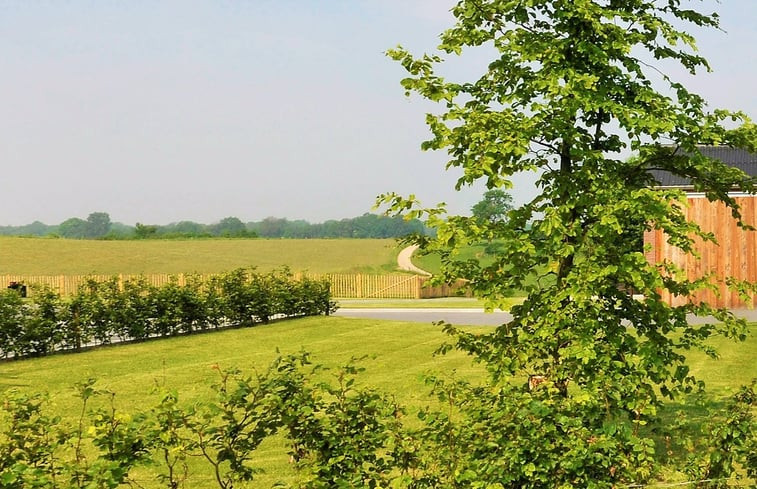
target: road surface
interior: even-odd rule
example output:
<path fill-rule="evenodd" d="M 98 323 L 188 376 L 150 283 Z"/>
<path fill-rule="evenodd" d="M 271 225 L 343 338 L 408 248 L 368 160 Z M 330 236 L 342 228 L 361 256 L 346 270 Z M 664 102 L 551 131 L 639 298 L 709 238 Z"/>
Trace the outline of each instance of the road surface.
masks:
<path fill-rule="evenodd" d="M 397 258 L 398 266 L 400 270 L 408 271 L 422 275 L 431 276 L 431 273 L 428 272 L 417 267 L 413 264 L 411 259 L 413 253 L 420 247 L 417 245 L 412 245 L 407 247 L 400 251 Z"/>
<path fill-rule="evenodd" d="M 398 308 L 394 309 L 388 308 L 340 308 L 334 314 L 335 316 L 389 320 L 395 320 L 430 323 L 440 321 L 445 321 L 457 325 L 486 325 L 497 326 L 510 321 L 513 317 L 507 312 L 498 311 L 486 314 L 482 309 L 456 309 L 442 308 L 438 309 L 408 308 Z"/>
<path fill-rule="evenodd" d="M 481 309 L 455 309 L 441 308 L 437 309 L 407 308 L 341 308 L 334 313 L 335 316 L 419 322 L 430 323 L 440 321 L 444 321 L 457 325 L 486 325 L 497 326 L 512 320 L 512 316 L 509 312 L 497 311 L 488 314 Z M 732 311 L 738 317 L 742 317 L 751 322 L 757 322 L 757 309 L 741 309 Z M 707 322 L 707 319 L 693 316 L 689 316 L 689 321 L 694 324 L 701 324 Z"/>

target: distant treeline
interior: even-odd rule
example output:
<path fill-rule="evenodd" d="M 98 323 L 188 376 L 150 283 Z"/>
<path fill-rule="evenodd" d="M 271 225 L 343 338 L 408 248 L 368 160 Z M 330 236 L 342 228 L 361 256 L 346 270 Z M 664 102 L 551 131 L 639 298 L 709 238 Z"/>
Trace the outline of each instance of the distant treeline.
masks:
<path fill-rule="evenodd" d="M 358 217 L 327 221 L 313 224 L 303 220 L 290 220 L 283 218 L 269 217 L 261 221 L 244 223 L 238 217 L 227 217 L 214 224 L 205 224 L 188 221 L 184 221 L 163 225 L 138 223 L 134 226 L 111 222 L 109 214 L 104 212 L 93 212 L 85 219 L 73 217 L 57 225 L 48 225 L 38 221 L 22 226 L 0 226 L 0 235 L 13 236 L 56 237 L 72 239 L 164 239 L 220 237 L 251 238 L 257 237 L 270 238 L 394 238 L 427 231 L 422 222 L 415 220 L 407 221 L 400 217 L 390 217 L 367 213 Z"/>

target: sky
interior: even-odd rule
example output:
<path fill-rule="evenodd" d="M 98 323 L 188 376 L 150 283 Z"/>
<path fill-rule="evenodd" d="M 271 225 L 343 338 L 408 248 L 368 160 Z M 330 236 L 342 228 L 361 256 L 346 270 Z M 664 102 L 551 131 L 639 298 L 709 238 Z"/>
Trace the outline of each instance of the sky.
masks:
<path fill-rule="evenodd" d="M 453 0 L 161 0 L 0 0 L 0 197 L 0 225 L 22 225 L 38 220 L 50 225 L 98 211 L 108 212 L 114 222 L 164 224 L 184 220 L 211 223 L 231 215 L 252 222 L 272 216 L 316 222 L 357 216 L 370 211 L 376 196 L 384 192 L 413 193 L 426 205 L 446 202 L 451 213 L 467 213 L 485 190 L 479 186 L 454 192 L 458 172 L 444 170 L 447 159 L 443 152 L 421 152 L 420 143 L 429 136 L 423 115 L 435 108 L 418 97 L 406 98 L 399 83 L 405 72 L 383 52 L 399 44 L 418 54 L 434 50 L 440 32 L 451 25 Z M 695 32 L 701 53 L 710 60 L 714 73 L 683 79 L 715 107 L 740 109 L 757 119 L 757 0 L 705 0 L 692 3 L 720 12 L 722 31 Z M 534 196 L 533 176 L 517 176 L 511 193 L 519 204 Z M 476 76 L 483 60 L 450 62 L 449 74 L 460 78 Z"/>

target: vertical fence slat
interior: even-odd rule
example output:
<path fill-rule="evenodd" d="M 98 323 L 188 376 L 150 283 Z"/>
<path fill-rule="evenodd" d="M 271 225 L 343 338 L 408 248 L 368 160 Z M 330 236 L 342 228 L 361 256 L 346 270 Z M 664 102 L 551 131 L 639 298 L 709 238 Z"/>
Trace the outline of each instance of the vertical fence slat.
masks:
<path fill-rule="evenodd" d="M 684 270 L 685 276 L 691 281 L 710 273 L 714 274 L 717 292 L 708 289 L 699 292 L 694 296 L 694 301 L 706 301 L 716 307 L 726 307 L 733 308 L 749 306 L 754 303 L 754 298 L 745 302 L 727 287 L 725 280 L 728 276 L 753 282 L 757 280 L 757 236 L 755 231 L 745 231 L 737 226 L 728 208 L 722 203 L 712 203 L 704 198 L 689 197 L 685 212 L 688 220 L 698 223 L 703 231 L 713 233 L 718 244 L 695 239 L 695 248 L 700 255 L 699 260 L 686 255 L 677 248 L 670 245 L 661 230 L 657 230 L 653 238 L 648 241 L 655 249 L 654 258 L 656 263 L 666 259 Z M 740 206 L 744 222 L 753 225 L 757 224 L 756 203 L 754 197 L 735 197 L 736 203 Z M 661 298 L 672 305 L 682 305 L 686 299 L 680 297 L 675 297 L 664 291 Z"/>

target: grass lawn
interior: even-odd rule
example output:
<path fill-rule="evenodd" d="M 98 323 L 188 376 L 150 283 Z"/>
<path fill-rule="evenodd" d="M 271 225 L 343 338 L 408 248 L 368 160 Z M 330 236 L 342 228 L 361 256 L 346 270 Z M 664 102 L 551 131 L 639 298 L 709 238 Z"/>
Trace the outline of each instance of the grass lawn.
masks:
<path fill-rule="evenodd" d="M 108 346 L 77 354 L 63 354 L 40 358 L 0 363 L 0 391 L 15 388 L 50 392 L 62 408 L 68 407 L 73 399 L 72 384 L 90 377 L 96 377 L 101 387 L 117 391 L 126 407 L 142 406 L 145 393 L 159 380 L 190 397 L 204 390 L 203 384 L 218 376 L 212 366 L 248 369 L 264 367 L 275 358 L 277 348 L 284 354 L 297 352 L 303 349 L 312 353 L 316 362 L 331 366 L 338 366 L 357 356 L 376 355 L 375 359 L 367 361 L 370 383 L 381 388 L 398 388 L 401 396 L 410 400 L 418 394 L 415 388 L 420 374 L 430 368 L 461 368 L 468 362 L 462 356 L 432 357 L 433 350 L 447 337 L 433 324 L 332 317 L 312 317 L 271 323 L 250 328 L 236 329 L 130 344 Z M 478 327 L 473 330 L 490 331 L 491 327 Z"/>
<path fill-rule="evenodd" d="M 476 376 L 480 370 L 457 352 L 443 357 L 433 357 L 432 352 L 445 338 L 438 328 L 430 324 L 329 317 L 316 317 L 274 323 L 269 325 L 102 348 L 79 354 L 60 355 L 0 364 L 0 392 L 13 388 L 30 391 L 45 391 L 51 394 L 54 409 L 71 421 L 80 405 L 74 397 L 72 385 L 89 377 L 97 377 L 99 387 L 115 391 L 118 407 L 127 410 L 146 409 L 157 400 L 151 390 L 157 381 L 177 390 L 184 403 L 208 398 L 211 394 L 207 387 L 218 375 L 212 366 L 237 367 L 247 371 L 265 367 L 275 356 L 276 347 L 284 353 L 294 353 L 303 349 L 311 352 L 315 361 L 328 366 L 339 366 L 354 356 L 377 355 L 363 363 L 367 370 L 362 377 L 365 383 L 395 394 L 400 403 L 413 407 L 427 404 L 426 389 L 420 381 L 422 374 L 430 370 L 445 371 L 457 370 L 463 376 Z M 757 376 L 757 325 L 752 324 L 752 334 L 746 343 L 736 344 L 717 338 L 712 342 L 723 354 L 721 361 L 712 361 L 699 354 L 691 354 L 693 370 L 706 381 L 712 393 L 724 397 Z M 278 438 L 264 444 L 259 450 L 256 461 L 266 472 L 252 487 L 269 487 L 277 480 L 291 480 L 293 473 L 288 463 L 283 439 Z M 145 487 L 159 487 L 152 480 L 154 476 L 146 472 L 139 475 Z M 202 489 L 214 486 L 200 476 L 189 487 Z M 490 331 L 491 327 L 479 327 L 472 331 Z"/>
<path fill-rule="evenodd" d="M 55 410 L 71 422 L 81 407 L 72 390 L 73 384 L 96 376 L 99 388 L 115 391 L 118 408 L 130 411 L 148 408 L 158 401 L 150 392 L 157 382 L 177 390 L 184 402 L 207 399 L 212 395 L 208 386 L 219 377 L 214 365 L 224 368 L 236 367 L 249 372 L 255 368 L 263 369 L 275 357 L 277 347 L 283 354 L 299 352 L 302 348 L 313 353 L 314 362 L 334 367 L 344 364 L 352 357 L 375 354 L 376 358 L 363 361 L 365 382 L 387 392 L 395 392 L 402 403 L 418 406 L 424 403 L 426 389 L 421 381 L 422 374 L 432 369 L 450 370 L 457 369 L 464 375 L 476 370 L 460 353 L 436 358 L 431 354 L 446 337 L 432 324 L 318 317 L 286 321 L 251 328 L 239 329 L 126 345 L 115 345 L 77 354 L 67 354 L 0 364 L 0 392 L 12 388 L 29 391 L 50 392 Z M 293 476 L 282 437 L 266 443 L 259 449 L 255 464 L 267 471 L 253 487 L 270 487 L 276 480 Z M 147 487 L 158 487 L 152 474 L 145 473 L 140 481 Z M 213 487 L 208 479 L 207 483 L 190 483 L 189 487 L 202 489 Z"/>
<path fill-rule="evenodd" d="M 230 271 L 237 268 L 254 266 L 263 272 L 286 265 L 294 271 L 310 271 L 314 273 L 385 273 L 396 271 L 396 259 L 399 249 L 396 240 L 385 239 L 223 239 L 114 241 L 0 237 L 0 274 L 53 275 L 183 273 L 214 273 Z"/>

